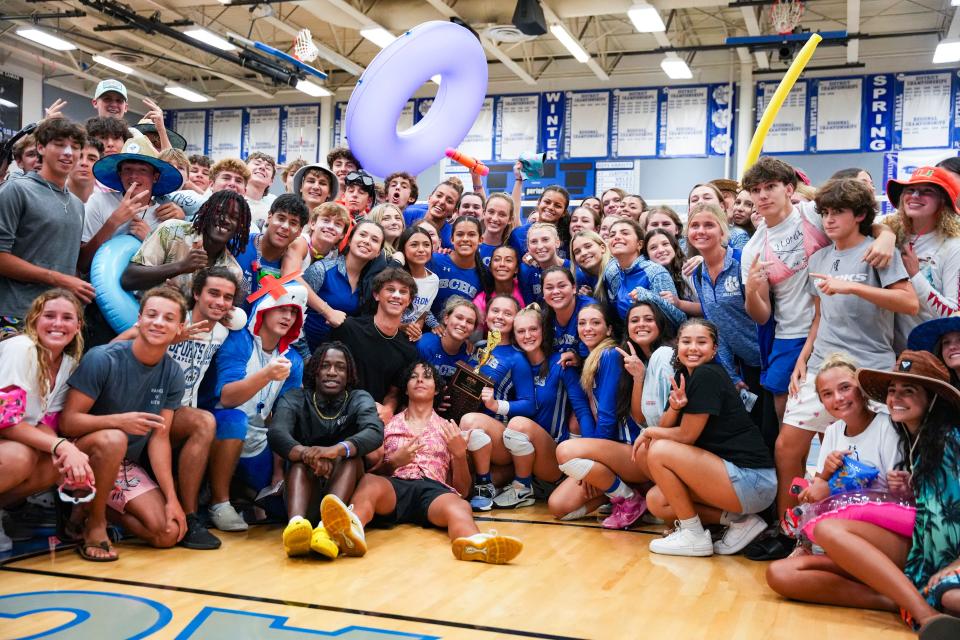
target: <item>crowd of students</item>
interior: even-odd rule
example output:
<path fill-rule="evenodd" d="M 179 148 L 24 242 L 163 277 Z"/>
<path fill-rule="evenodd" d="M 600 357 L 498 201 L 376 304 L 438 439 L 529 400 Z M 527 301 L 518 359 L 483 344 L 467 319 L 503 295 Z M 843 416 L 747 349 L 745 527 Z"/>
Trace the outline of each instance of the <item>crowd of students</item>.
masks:
<path fill-rule="evenodd" d="M 208 530 L 242 531 L 254 520 L 286 520 L 282 540 L 287 555 L 360 556 L 366 552 L 365 527 L 402 521 L 448 529 L 454 557 L 502 564 L 522 551 L 519 539 L 477 529 L 472 512 L 527 507 L 541 500 L 558 520 L 580 519 L 601 509 L 603 527 L 623 530 L 643 520 L 674 524 L 648 547 L 652 553 L 695 556 L 744 553 L 751 560 L 770 560 L 769 585 L 787 598 L 898 611 L 929 636 L 956 627 L 960 606 L 960 417 L 960 160 L 953 157 L 886 186 L 895 213 L 881 218 L 869 173 L 850 168 L 813 189 L 802 173 L 777 158 L 762 157 L 736 181 L 719 179 L 692 186 L 686 217 L 615 188 L 573 204 L 563 185 L 547 185 L 526 217 L 521 214 L 522 173 L 518 162 L 513 193 L 485 193 L 480 176 L 472 173 L 472 192 L 453 177 L 422 193 L 415 177 L 398 171 L 378 183 L 345 147 L 331 150 L 325 165 L 294 162 L 282 169 L 266 154 L 215 162 L 182 153 L 187 141 L 167 128 L 156 104 L 136 129 L 126 127 L 126 92 L 118 81 L 101 82 L 93 103 L 99 114 L 82 126 L 60 117 L 58 103 L 15 154 L 18 168 L 0 188 L 0 312 L 5 340 L 0 345 L 0 390 L 26 393 L 25 412 L 0 428 L 0 506 L 7 508 L 54 484 L 82 496 L 62 526 L 88 561 L 117 560 L 107 521 L 157 547 L 217 548 L 221 541 Z M 878 488 L 916 500 L 917 518 L 912 539 L 864 522 L 834 519 L 819 525 L 815 552 L 797 546 L 780 514 L 830 495 L 827 482 L 848 455 L 878 467 Z M 137 325 L 117 337 L 99 313 L 86 271 L 99 247 L 122 233 L 143 241 L 118 282 L 139 295 Z M 472 406 L 449 384 L 464 364 L 486 382 Z M 793 490 L 817 434 L 823 439 L 814 481 L 798 496 Z M 287 194 L 269 194 L 279 169 Z"/>

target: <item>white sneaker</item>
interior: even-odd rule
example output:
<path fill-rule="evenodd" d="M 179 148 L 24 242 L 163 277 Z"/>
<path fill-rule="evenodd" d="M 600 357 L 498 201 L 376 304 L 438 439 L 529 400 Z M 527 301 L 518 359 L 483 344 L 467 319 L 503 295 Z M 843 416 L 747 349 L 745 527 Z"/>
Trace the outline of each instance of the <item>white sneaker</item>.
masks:
<path fill-rule="evenodd" d="M 752 514 L 743 517 L 739 520 L 729 524 L 722 538 L 713 543 L 714 553 L 722 555 L 732 555 L 738 553 L 761 534 L 767 526 L 764 520 L 756 515 Z"/>
<path fill-rule="evenodd" d="M 12 539 L 5 533 L 3 526 L 3 518 L 6 513 L 0 509 L 0 552 L 4 552 L 12 550 L 13 543 Z"/>
<path fill-rule="evenodd" d="M 213 526 L 219 530 L 227 532 L 238 532 L 248 530 L 249 526 L 243 518 L 229 502 L 215 507 L 210 507 L 209 514 Z"/>
<path fill-rule="evenodd" d="M 321 514 L 322 524 L 330 537 L 337 545 L 341 553 L 348 556 L 359 557 L 365 555 L 367 548 L 363 526 L 357 515 L 338 497 L 332 494 L 326 494 L 321 502 Z"/>
<path fill-rule="evenodd" d="M 704 557 L 713 555 L 714 551 L 709 531 L 705 530 L 699 534 L 687 529 L 678 528 L 666 537 L 650 541 L 649 550 L 654 553 L 666 555 Z"/>

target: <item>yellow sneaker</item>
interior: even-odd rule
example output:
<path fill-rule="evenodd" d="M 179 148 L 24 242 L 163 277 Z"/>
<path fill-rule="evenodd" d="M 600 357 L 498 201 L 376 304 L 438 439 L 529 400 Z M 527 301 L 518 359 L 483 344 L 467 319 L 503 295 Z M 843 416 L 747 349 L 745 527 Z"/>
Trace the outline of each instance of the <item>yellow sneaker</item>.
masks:
<path fill-rule="evenodd" d="M 367 549 L 363 527 L 358 517 L 336 496 L 328 493 L 321 502 L 321 513 L 322 523 L 331 539 L 335 542 L 341 553 L 348 556 L 359 557 L 365 555 Z"/>
<path fill-rule="evenodd" d="M 319 554 L 332 560 L 338 556 L 339 550 L 336 544 L 331 538 L 322 524 L 319 524 L 313 531 L 309 545 L 311 550 Z"/>
<path fill-rule="evenodd" d="M 519 539 L 509 536 L 503 536 L 494 531 L 486 533 L 478 533 L 468 537 L 461 537 L 452 541 L 452 554 L 459 560 L 484 562 L 494 564 L 505 564 L 515 558 L 523 550 L 523 544 Z"/>
<path fill-rule="evenodd" d="M 289 523 L 284 529 L 282 538 L 285 552 L 290 557 L 307 555 L 311 547 L 311 536 L 313 528 L 308 520 L 301 518 Z"/>

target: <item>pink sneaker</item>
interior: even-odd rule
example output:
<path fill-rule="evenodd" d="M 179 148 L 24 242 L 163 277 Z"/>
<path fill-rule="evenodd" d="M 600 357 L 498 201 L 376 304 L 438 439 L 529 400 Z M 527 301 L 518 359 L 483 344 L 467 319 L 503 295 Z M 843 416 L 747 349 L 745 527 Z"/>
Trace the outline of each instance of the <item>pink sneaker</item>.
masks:
<path fill-rule="evenodd" d="M 632 526 L 643 514 L 646 510 L 646 504 L 645 499 L 640 493 L 635 493 L 634 497 L 627 499 L 612 497 L 613 510 L 610 516 L 603 520 L 602 527 L 610 529 L 626 529 Z"/>

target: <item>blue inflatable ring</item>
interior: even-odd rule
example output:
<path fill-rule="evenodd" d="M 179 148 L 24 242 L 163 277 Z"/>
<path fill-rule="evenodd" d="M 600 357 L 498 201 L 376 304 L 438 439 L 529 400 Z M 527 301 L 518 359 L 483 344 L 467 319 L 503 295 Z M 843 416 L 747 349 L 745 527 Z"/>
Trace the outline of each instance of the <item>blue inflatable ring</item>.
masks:
<path fill-rule="evenodd" d="M 103 315 L 114 331 L 121 333 L 136 324 L 139 313 L 139 303 L 133 294 L 122 289 L 120 279 L 131 259 L 141 246 L 141 241 L 133 235 L 126 234 L 109 240 L 100 247 L 93 258 L 90 274 L 91 283 L 95 290 L 97 303 Z"/>
<path fill-rule="evenodd" d="M 384 177 L 397 170 L 417 175 L 444 157 L 447 147 L 457 147 L 467 135 L 481 110 L 486 91 L 488 75 L 486 56 L 478 39 L 467 29 L 451 22 L 431 21 L 416 26 L 381 51 L 363 73 L 349 100 L 346 116 L 346 136 L 351 150 L 365 169 L 374 175 Z M 400 116 L 408 101 L 421 86 L 439 73 L 441 82 L 435 99 L 426 116 L 408 130 L 398 133 L 396 129 Z"/>

